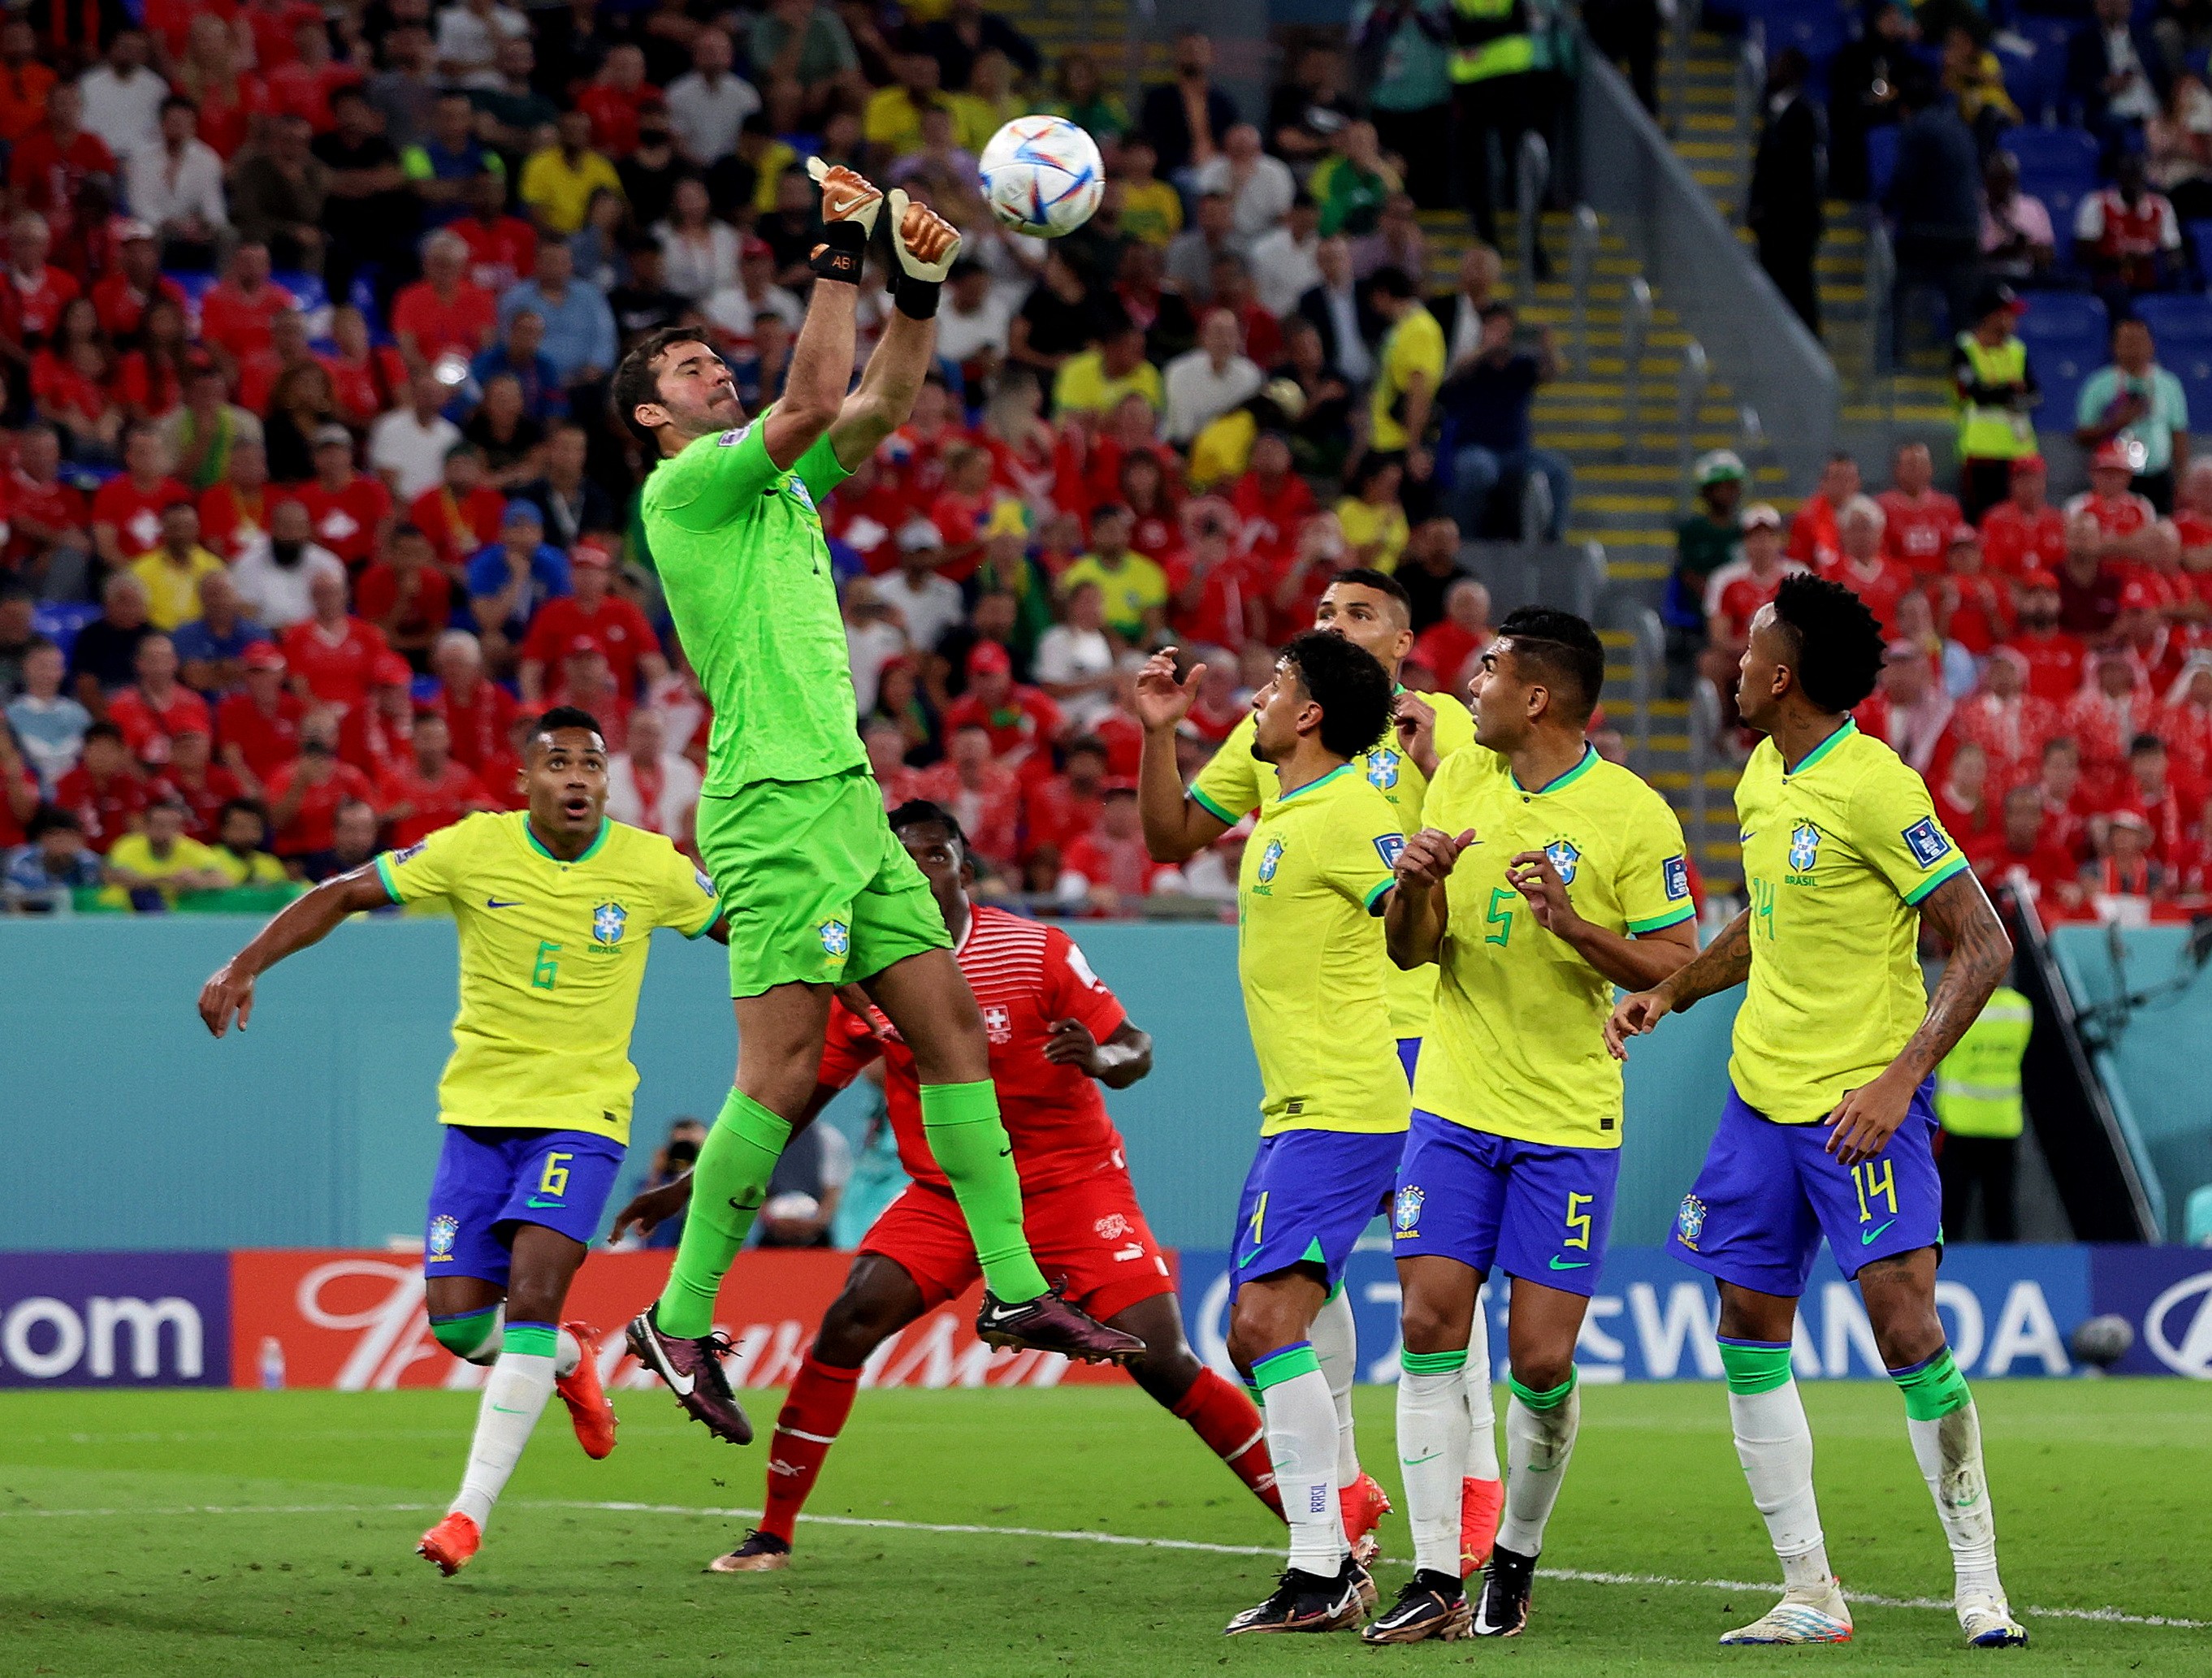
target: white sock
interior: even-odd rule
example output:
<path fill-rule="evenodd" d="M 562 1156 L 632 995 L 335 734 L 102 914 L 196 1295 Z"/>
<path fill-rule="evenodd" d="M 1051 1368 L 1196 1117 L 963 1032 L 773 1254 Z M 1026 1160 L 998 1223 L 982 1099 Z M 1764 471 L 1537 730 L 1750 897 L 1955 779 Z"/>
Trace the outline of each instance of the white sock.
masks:
<path fill-rule="evenodd" d="M 1466 1478 L 1493 1481 L 1500 1477 L 1495 1440 L 1495 1413 L 1487 1320 L 1479 1293 L 1473 1321 L 1464 1376 L 1464 1390 L 1469 1414 L 1470 1429 L 1463 1472 Z"/>
<path fill-rule="evenodd" d="M 1329 1389 L 1335 1412 L 1337 1432 L 1336 1470 L 1340 1486 L 1350 1486 L 1359 1478 L 1361 1471 L 1356 1449 L 1351 1395 L 1358 1372 L 1356 1322 L 1346 1292 L 1341 1286 L 1324 1304 L 1309 1328 L 1309 1339 Z"/>
<path fill-rule="evenodd" d="M 1454 1579 L 1459 1577 L 1459 1482 L 1467 1472 L 1468 1437 L 1473 1430 L 1468 1406 L 1467 1365 L 1454 1362 L 1449 1369 L 1414 1367 L 1450 1360 L 1451 1353 L 1405 1353 L 1405 1368 L 1398 1377 L 1398 1466 L 1406 1480 L 1406 1519 L 1413 1529 L 1413 1565 Z"/>
<path fill-rule="evenodd" d="M 1729 1407 L 1736 1450 L 1754 1501 L 1765 1523 L 1789 1590 L 1825 1594 L 1832 1578 L 1817 1508 L 1813 1476 L 1813 1440 L 1795 1378 L 1769 1390 L 1754 1394 L 1730 1393 Z"/>
<path fill-rule="evenodd" d="M 1954 1559 L 1956 1592 L 2002 1595 L 1996 1564 L 1993 1511 L 1984 1467 L 1976 1405 L 1970 1402 L 1937 1420 L 1907 1420 L 1913 1450 L 1931 1494 Z"/>
<path fill-rule="evenodd" d="M 555 1388 L 556 1358 L 511 1351 L 501 1354 L 484 1387 L 464 1480 L 450 1511 L 467 1514 L 481 1529 L 487 1525 L 490 1511 L 506 1484 Z"/>
<path fill-rule="evenodd" d="M 502 1305 L 495 1310 L 493 1325 L 483 1343 L 463 1360 L 486 1368 L 493 1367 L 501 1354 L 504 1338 L 504 1309 Z M 565 1327 L 557 1331 L 556 1376 L 564 1378 L 577 1369 L 583 1355 L 580 1343 Z"/>
<path fill-rule="evenodd" d="M 1314 1363 L 1310 1347 L 1302 1343 L 1280 1349 L 1257 1361 L 1254 1373 L 1260 1383 L 1267 1440 L 1290 1536 L 1289 1566 L 1310 1573 L 1334 1578 L 1349 1550 L 1343 1527 L 1336 1470 L 1338 1431 L 1328 1383 Z"/>
<path fill-rule="evenodd" d="M 1517 1553 L 1532 1556 L 1540 1553 L 1544 1529 L 1557 1499 L 1579 1426 L 1579 1389 L 1577 1383 L 1561 1401 L 1546 1411 L 1532 1408 L 1516 1389 L 1509 1398 L 1506 1429 L 1508 1467 L 1503 1515 L 1496 1544 Z"/>

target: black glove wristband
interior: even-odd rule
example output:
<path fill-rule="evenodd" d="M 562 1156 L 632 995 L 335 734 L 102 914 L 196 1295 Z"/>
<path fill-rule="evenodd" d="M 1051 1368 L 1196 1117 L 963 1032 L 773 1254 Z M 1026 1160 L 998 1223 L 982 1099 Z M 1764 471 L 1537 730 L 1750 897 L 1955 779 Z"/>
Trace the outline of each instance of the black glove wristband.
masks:
<path fill-rule="evenodd" d="M 938 312 L 942 285 L 940 282 L 919 278 L 902 271 L 894 289 L 894 300 L 900 313 L 920 322 L 933 319 Z"/>
<path fill-rule="evenodd" d="M 823 243 L 811 252 L 809 264 L 813 273 L 820 277 L 857 285 L 860 282 L 866 243 L 866 232 L 857 222 L 838 222 L 824 225 Z"/>

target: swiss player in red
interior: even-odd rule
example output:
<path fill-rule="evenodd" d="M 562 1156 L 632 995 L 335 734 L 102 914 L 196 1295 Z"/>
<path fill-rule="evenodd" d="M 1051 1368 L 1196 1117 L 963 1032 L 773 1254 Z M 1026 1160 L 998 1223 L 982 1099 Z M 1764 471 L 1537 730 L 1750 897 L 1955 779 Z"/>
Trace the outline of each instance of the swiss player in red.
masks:
<path fill-rule="evenodd" d="M 991 1065 L 1022 1185 L 1024 1226 L 1040 1262 L 1092 1316 L 1141 1338 L 1147 1349 L 1126 1365 L 1139 1386 L 1194 1429 L 1261 1500 L 1279 1514 L 1260 1414 L 1243 1389 L 1203 1365 L 1186 1343 L 1173 1279 L 1139 1207 L 1115 1131 L 1095 1084 L 1126 1088 L 1152 1070 L 1151 1040 L 1127 1016 L 1064 933 L 969 900 L 974 875 L 958 824 L 938 806 L 915 800 L 890 813 L 889 824 L 929 880 L 989 1032 Z M 853 1012 L 842 994 L 832 1012 L 818 1085 L 799 1123 L 810 1121 L 872 1061 L 884 1060 L 887 1103 L 902 1163 L 914 1181 L 872 1225 L 776 1420 L 762 1524 L 711 1572 L 763 1572 L 788 1566 L 796 1520 L 848 1414 L 864 1364 L 882 1342 L 980 1280 L 972 1238 L 923 1135 L 913 1055 L 874 1012 Z M 689 1201 L 690 1176 L 636 1197 L 614 1221 L 614 1237 L 635 1221 L 647 1231 Z"/>

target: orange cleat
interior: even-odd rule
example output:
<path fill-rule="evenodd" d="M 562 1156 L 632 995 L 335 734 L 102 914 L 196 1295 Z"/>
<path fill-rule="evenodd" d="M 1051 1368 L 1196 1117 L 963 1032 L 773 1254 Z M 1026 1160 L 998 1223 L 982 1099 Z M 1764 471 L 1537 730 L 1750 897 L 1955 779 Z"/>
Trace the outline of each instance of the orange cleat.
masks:
<path fill-rule="evenodd" d="M 1490 1559 L 1502 1514 L 1502 1480 L 1463 1479 L 1462 1513 L 1460 1570 L 1463 1580 L 1479 1572 Z"/>
<path fill-rule="evenodd" d="M 597 1362 L 599 1342 L 596 1332 L 581 1322 L 571 1322 L 562 1325 L 579 1343 L 582 1354 L 574 1371 L 556 1379 L 556 1390 L 568 1409 L 575 1435 L 586 1456 L 595 1460 L 606 1458 L 615 1448 L 617 1419 L 606 1395 Z"/>
<path fill-rule="evenodd" d="M 448 1514 L 419 1540 L 416 1553 L 434 1563 L 446 1577 L 454 1575 L 471 1560 L 481 1546 L 483 1534 L 473 1519 L 458 1511 Z"/>
<path fill-rule="evenodd" d="M 1394 1509 L 1382 1487 L 1364 1471 L 1352 1485 L 1340 1489 L 1340 1495 L 1344 1528 L 1353 1559 L 1365 1567 L 1379 1551 L 1379 1544 L 1372 1535 L 1381 1518 Z"/>

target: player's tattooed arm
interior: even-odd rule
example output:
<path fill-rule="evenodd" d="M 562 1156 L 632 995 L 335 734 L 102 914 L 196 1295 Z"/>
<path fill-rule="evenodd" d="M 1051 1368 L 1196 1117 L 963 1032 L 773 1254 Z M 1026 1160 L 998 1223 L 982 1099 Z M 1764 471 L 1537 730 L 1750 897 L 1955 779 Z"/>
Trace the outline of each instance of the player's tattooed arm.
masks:
<path fill-rule="evenodd" d="M 1050 1029 L 1043 1052 L 1046 1059 L 1056 1064 L 1074 1066 L 1111 1089 L 1125 1089 L 1147 1075 L 1152 1068 L 1152 1041 L 1149 1035 L 1126 1020 L 1101 1044 L 1082 1022 L 1071 1018 L 1056 1021 Z"/>
<path fill-rule="evenodd" d="M 1650 1031 L 1668 1012 L 1685 1012 L 1700 1000 L 1747 981 L 1750 969 L 1749 910 L 1739 915 L 1700 954 L 1653 988 L 1626 996 L 1618 1002 L 1602 1030 L 1607 1049 L 1618 1060 L 1626 1059 L 1626 1039 Z"/>
<path fill-rule="evenodd" d="M 254 1004 L 254 985 L 258 975 L 286 958 L 321 940 L 353 913 L 388 907 L 393 901 L 374 861 L 326 881 L 285 907 L 254 938 L 205 982 L 198 999 L 198 1012 L 213 1037 L 222 1037 L 234 1020 L 240 1031 L 247 1028 Z"/>
<path fill-rule="evenodd" d="M 1473 829 L 1455 836 L 1429 827 L 1407 836 L 1394 871 L 1397 885 L 1385 910 L 1386 945 L 1394 964 L 1403 970 L 1413 970 L 1437 961 L 1449 927 L 1446 882 L 1462 852 L 1476 840 Z"/>

